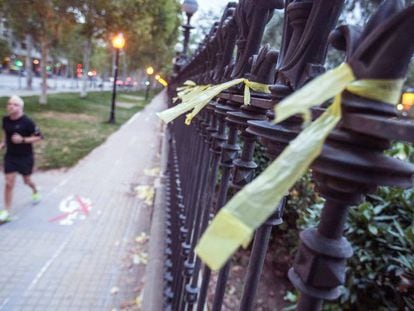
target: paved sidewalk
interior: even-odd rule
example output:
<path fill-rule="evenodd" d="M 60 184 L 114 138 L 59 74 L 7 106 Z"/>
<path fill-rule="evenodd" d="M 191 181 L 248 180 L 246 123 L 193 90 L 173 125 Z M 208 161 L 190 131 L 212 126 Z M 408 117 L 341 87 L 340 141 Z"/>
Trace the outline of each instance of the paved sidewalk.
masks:
<path fill-rule="evenodd" d="M 34 174 L 33 178 L 41 188 L 43 200 L 39 205 L 32 207 L 30 203 L 30 191 L 24 186 L 19 178 L 15 196 L 14 221 L 0 226 L 0 310 L 138 310 L 145 278 L 145 265 L 148 246 L 144 239 L 135 239 L 143 232 L 149 234 L 152 211 L 152 207 L 136 196 L 135 186 L 153 186 L 156 178 L 144 170 L 159 167 L 162 132 L 161 124 L 154 112 L 164 109 L 166 101 L 166 93 L 161 93 L 142 111 L 138 113 L 99 147 L 67 172 L 56 171 Z M 59 208 L 61 201 L 71 195 L 81 196 L 80 210 L 66 217 Z M 86 199 L 90 199 L 92 207 L 89 211 Z M 79 215 L 70 225 L 72 215 Z M 0 179 L 0 187 L 4 188 L 4 180 Z M 61 219 L 69 225 L 60 225 Z M 4 200 L 1 192 L 0 201 Z"/>

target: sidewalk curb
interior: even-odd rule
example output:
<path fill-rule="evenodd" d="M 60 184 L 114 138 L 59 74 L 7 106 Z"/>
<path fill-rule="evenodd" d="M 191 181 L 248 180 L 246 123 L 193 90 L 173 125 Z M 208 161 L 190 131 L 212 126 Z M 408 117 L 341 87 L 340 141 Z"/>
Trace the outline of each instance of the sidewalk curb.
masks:
<path fill-rule="evenodd" d="M 165 256 L 164 257 L 165 245 L 165 204 L 166 200 L 165 195 L 165 181 L 167 177 L 165 174 L 167 168 L 168 154 L 168 134 L 166 125 L 163 125 L 163 131 L 164 135 L 162 140 L 161 153 L 160 170 L 162 174 L 155 186 L 156 191 L 153 214 L 150 232 L 149 249 L 148 253 L 149 259 L 145 274 L 145 284 L 143 292 L 142 310 L 147 311 L 154 311 L 163 310 L 163 300 L 164 280 L 163 280 Z"/>

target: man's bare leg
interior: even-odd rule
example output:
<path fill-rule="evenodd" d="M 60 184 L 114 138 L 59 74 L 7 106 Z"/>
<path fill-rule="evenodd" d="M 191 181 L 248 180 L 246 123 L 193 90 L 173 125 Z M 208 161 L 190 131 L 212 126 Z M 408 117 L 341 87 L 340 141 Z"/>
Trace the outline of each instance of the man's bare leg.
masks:
<path fill-rule="evenodd" d="M 16 174 L 17 173 L 9 173 L 5 175 L 6 182 L 5 183 L 5 191 L 4 195 L 5 203 L 5 209 L 10 212 L 11 208 L 12 199 L 14 184 L 15 186 Z"/>
<path fill-rule="evenodd" d="M 31 179 L 31 175 L 26 175 L 28 176 L 23 176 L 24 183 L 27 185 L 32 189 L 33 193 L 33 194 L 37 193 L 37 189 L 35 185 Z"/>

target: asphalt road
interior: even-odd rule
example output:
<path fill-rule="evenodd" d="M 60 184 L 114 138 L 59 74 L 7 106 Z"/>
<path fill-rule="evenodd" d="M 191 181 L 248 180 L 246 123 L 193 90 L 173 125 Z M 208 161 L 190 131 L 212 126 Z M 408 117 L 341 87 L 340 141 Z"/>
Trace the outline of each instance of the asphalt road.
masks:
<path fill-rule="evenodd" d="M 26 77 L 23 76 L 19 77 L 18 75 L 12 74 L 0 73 L 0 96 L 8 96 L 12 94 L 15 94 L 23 96 L 26 95 L 36 95 L 40 94 L 41 90 L 41 77 L 33 77 L 32 90 L 27 90 L 27 84 Z M 82 84 L 81 80 L 72 79 L 61 77 L 52 77 L 48 79 L 48 93 L 65 92 L 80 92 Z M 95 90 L 101 90 L 98 86 L 99 80 L 95 83 L 88 83 L 88 88 L 90 91 Z M 110 81 L 105 81 L 103 87 L 104 90 L 111 90 L 112 85 Z"/>

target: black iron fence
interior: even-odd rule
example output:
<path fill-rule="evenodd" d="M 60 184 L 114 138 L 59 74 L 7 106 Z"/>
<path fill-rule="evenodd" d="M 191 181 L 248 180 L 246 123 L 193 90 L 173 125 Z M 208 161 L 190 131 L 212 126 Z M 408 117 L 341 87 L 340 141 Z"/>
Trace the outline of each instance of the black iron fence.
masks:
<path fill-rule="evenodd" d="M 240 0 L 238 4 L 229 2 L 220 21 L 214 24 L 211 31 L 196 51 L 177 72 L 170 85 L 171 98 L 176 95 L 176 89 L 189 79 L 199 85 L 215 85 L 239 78 L 270 85 L 270 94 L 252 92 L 250 105 L 244 105 L 244 89 L 237 85 L 220 93 L 186 126 L 184 114 L 169 124 L 170 143 L 167 187 L 166 256 L 164 280 L 165 308 L 173 310 L 204 310 L 211 272 L 194 253 L 195 247 L 212 218 L 232 196 L 254 179 L 257 165 L 253 159 L 255 146 L 258 141 L 266 147 L 268 158 L 275 159 L 301 131 L 302 117 L 293 116 L 278 124 L 273 123 L 275 105 L 325 71 L 324 66 L 328 43 L 345 52 L 344 61 L 350 65 L 356 80 L 394 80 L 404 78 L 414 50 L 414 6 L 405 7 L 400 0 L 386 0 L 362 30 L 351 26 L 342 26 L 335 28 L 344 0 Z M 320 154 L 311 166 L 318 191 L 326 200 L 318 227 L 301 233 L 301 243 L 293 266 L 289 272 L 289 279 L 301 294 L 297 310 L 320 310 L 323 300 L 336 299 L 340 294 L 339 287 L 344 283 L 346 259 L 353 255 L 351 246 L 343 236 L 348 207 L 362 201 L 364 194 L 373 192 L 379 185 L 413 187 L 414 165 L 386 156 L 383 152 L 395 140 L 414 142 L 414 122 L 398 118 L 393 106 L 372 97 L 345 90 L 342 94 L 342 119 L 326 140 Z M 274 213 L 256 230 L 252 247 L 239 310 L 254 310 L 256 288 L 259 282 L 272 228 L 282 223 L 285 200 L 275 203 Z M 267 46 L 260 46 L 264 29 L 275 9 L 285 11 L 281 51 L 273 51 Z M 214 296 L 212 310 L 221 310 L 231 262 L 227 262 L 220 270 Z M 316 107 L 311 109 L 313 120 L 321 115 L 326 108 Z"/>

